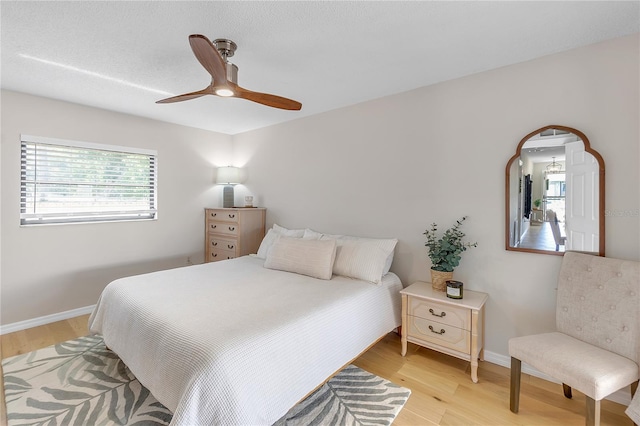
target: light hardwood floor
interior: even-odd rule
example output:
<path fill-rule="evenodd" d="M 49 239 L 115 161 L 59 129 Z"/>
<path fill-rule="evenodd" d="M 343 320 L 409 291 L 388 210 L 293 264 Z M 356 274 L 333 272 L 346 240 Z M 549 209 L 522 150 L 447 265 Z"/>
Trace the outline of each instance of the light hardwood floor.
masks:
<path fill-rule="evenodd" d="M 560 385 L 523 374 L 520 407 L 520 413 L 516 415 L 509 411 L 509 369 L 486 362 L 481 362 L 478 370 L 479 381 L 476 385 L 470 380 L 470 363 L 410 344 L 406 358 L 400 355 L 400 338 L 392 332 L 355 361 L 355 365 L 412 390 L 412 395 L 396 419 L 394 425 L 530 425 L 551 426 L 584 425 L 584 396 L 575 390 L 573 400 L 564 399 Z M 0 336 L 2 359 L 24 353 L 87 334 L 87 315 L 72 319 Z M 633 424 L 624 413 L 626 407 L 609 401 L 602 401 L 602 426 L 620 426 Z M 0 423 L 6 424 L 4 397 L 3 391 L 0 407 Z"/>

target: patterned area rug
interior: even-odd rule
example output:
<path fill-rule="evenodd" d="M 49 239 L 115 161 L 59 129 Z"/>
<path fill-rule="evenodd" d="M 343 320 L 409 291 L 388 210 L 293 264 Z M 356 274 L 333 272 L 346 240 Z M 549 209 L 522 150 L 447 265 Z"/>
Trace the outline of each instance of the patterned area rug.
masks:
<path fill-rule="evenodd" d="M 25 354 L 2 360 L 8 421 L 10 425 L 168 425 L 172 417 L 171 412 L 156 400 L 146 388 L 142 386 L 116 354 L 106 348 L 101 336 L 86 336 Z M 331 425 L 390 425 L 409 398 L 410 391 L 352 365 L 344 369 L 310 396 L 298 404 L 276 423 L 277 426 L 322 424 Z"/>

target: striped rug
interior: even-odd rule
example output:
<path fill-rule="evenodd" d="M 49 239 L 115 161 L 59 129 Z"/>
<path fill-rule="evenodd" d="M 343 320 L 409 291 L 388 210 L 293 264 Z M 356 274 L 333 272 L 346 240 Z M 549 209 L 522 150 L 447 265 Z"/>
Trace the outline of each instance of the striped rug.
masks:
<path fill-rule="evenodd" d="M 9 426 L 46 424 L 57 425 L 168 425 L 172 417 L 171 412 L 156 400 L 146 388 L 142 386 L 116 354 L 106 348 L 100 336 L 86 336 L 25 354 L 9 358 L 2 361 L 8 422 Z M 277 422 L 276 426 L 297 425 L 390 425 L 409 398 L 410 391 L 350 364 L 306 399 L 295 406 Z"/>

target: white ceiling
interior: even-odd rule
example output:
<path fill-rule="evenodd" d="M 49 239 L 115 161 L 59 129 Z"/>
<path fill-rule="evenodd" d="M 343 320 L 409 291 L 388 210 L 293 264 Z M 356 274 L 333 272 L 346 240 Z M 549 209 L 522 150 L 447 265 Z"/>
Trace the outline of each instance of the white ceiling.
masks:
<path fill-rule="evenodd" d="M 23 92 L 230 134 L 234 134 L 350 105 L 640 31 L 640 2 L 577 2 L 573 1 L 541 2 L 362 2 L 282 2 L 96 1 L 0 2 L 1 24 L 1 88 Z M 204 88 L 211 82 L 208 74 L 196 60 L 187 41 L 190 34 L 199 33 L 211 38 L 231 38 L 239 47 L 231 61 L 239 67 L 238 83 L 247 89 L 280 95 L 302 102 L 302 111 L 282 111 L 244 100 L 208 96 L 184 102 L 158 105 L 155 100 Z"/>

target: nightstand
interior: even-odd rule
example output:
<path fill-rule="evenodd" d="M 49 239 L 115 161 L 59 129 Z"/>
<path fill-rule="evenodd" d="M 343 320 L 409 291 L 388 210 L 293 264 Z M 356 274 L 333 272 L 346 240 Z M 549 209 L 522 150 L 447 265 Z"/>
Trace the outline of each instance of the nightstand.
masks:
<path fill-rule="evenodd" d="M 477 292 L 465 289 L 463 295 L 464 299 L 452 299 L 447 297 L 445 292 L 434 291 L 430 283 L 422 282 L 417 282 L 400 291 L 402 298 L 402 356 L 406 355 L 408 341 L 424 347 L 469 361 L 471 365 L 471 379 L 476 384 L 478 380 L 477 373 L 478 359 L 484 360 L 484 306 L 488 297 L 486 293 Z"/>

